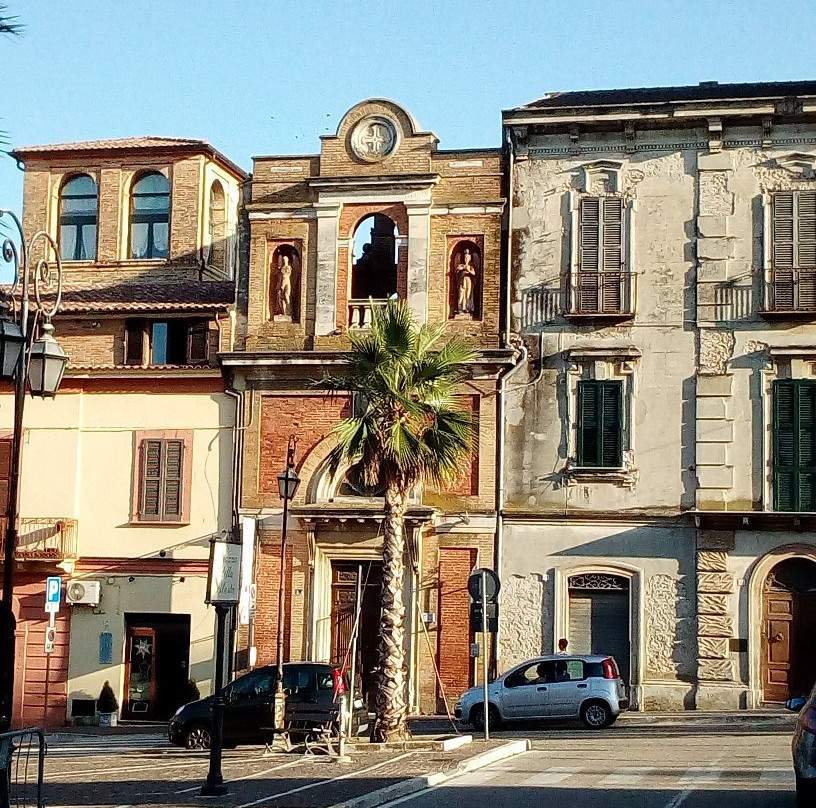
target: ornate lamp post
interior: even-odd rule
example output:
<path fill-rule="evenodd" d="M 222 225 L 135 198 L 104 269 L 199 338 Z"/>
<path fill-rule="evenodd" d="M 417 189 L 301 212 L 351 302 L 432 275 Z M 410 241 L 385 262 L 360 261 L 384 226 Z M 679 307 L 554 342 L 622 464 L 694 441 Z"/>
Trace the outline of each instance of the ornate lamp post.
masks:
<path fill-rule="evenodd" d="M 279 494 L 283 501 L 282 534 L 278 601 L 277 646 L 276 662 L 277 666 L 276 686 L 273 705 L 273 726 L 277 729 L 283 729 L 285 724 L 285 694 L 283 688 L 283 661 L 285 614 L 285 588 L 288 510 L 289 501 L 295 497 L 300 481 L 294 467 L 294 456 L 297 439 L 293 434 L 288 441 L 286 468 L 278 476 Z"/>
<path fill-rule="evenodd" d="M 2 242 L 2 258 L 13 268 L 13 286 L 0 300 L 0 381 L 14 381 L 14 419 L 3 559 L 3 596 L 0 611 L 0 733 L 10 728 L 14 694 L 15 650 L 15 621 L 13 610 L 14 558 L 18 535 L 18 513 L 24 406 L 26 383 L 32 396 L 54 398 L 69 359 L 53 336 L 52 318 L 60 308 L 62 288 L 62 271 L 58 246 L 46 231 L 37 231 L 27 243 L 20 220 L 13 212 L 0 209 L 0 217 L 10 218 L 16 232 Z M 41 241 L 42 257 L 34 257 L 34 250 Z"/>

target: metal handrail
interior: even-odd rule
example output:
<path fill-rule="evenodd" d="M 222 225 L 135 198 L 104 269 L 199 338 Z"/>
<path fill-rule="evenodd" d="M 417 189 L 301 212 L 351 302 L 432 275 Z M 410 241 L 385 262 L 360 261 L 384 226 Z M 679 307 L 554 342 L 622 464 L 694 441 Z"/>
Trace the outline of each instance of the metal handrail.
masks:
<path fill-rule="evenodd" d="M 18 539 L 14 557 L 20 560 L 62 560 L 78 557 L 78 520 L 58 517 L 23 517 L 18 520 Z M 4 547 L 5 521 L 3 516 L 0 520 L 0 548 Z"/>
<path fill-rule="evenodd" d="M 0 734 L 0 808 L 43 808 L 43 788 L 45 755 L 47 749 L 43 730 L 39 728 L 28 728 Z"/>

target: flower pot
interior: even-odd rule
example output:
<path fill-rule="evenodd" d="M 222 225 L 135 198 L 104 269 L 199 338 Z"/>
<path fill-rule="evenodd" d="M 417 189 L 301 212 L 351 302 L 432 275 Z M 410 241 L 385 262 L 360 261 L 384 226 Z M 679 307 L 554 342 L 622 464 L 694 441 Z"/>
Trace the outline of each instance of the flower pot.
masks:
<path fill-rule="evenodd" d="M 106 713 L 99 712 L 99 727 L 117 727 L 117 719 L 118 717 L 116 712 Z"/>

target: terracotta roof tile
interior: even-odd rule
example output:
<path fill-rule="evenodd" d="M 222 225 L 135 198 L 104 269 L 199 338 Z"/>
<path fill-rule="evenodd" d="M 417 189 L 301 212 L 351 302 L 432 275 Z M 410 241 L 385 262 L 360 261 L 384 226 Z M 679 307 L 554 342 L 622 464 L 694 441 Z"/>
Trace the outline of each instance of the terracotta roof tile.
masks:
<path fill-rule="evenodd" d="M 147 148 L 165 148 L 198 146 L 206 149 L 213 148 L 206 141 L 193 139 L 150 136 L 135 137 L 114 139 L 105 139 L 64 143 L 35 145 L 16 148 L 15 152 L 20 154 L 29 153 L 124 149 Z"/>
<path fill-rule="evenodd" d="M 195 281 L 187 283 L 123 283 L 105 286 L 81 286 L 66 284 L 64 288 L 60 313 L 126 312 L 177 311 L 211 311 L 228 309 L 235 301 L 235 287 L 232 281 Z"/>

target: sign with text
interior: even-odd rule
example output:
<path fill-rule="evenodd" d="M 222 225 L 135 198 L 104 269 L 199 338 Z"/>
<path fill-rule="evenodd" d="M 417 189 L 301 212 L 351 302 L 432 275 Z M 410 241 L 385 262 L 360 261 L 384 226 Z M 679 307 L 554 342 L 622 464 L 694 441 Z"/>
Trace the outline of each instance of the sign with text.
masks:
<path fill-rule="evenodd" d="M 47 578 L 46 582 L 45 605 L 45 609 L 46 613 L 55 613 L 59 611 L 60 606 L 62 583 L 61 578 L 57 576 L 52 576 Z"/>
<path fill-rule="evenodd" d="M 56 640 L 56 627 L 52 626 L 46 628 L 44 647 L 45 654 L 49 654 L 53 653 Z"/>
<path fill-rule="evenodd" d="M 219 541 L 214 541 L 212 545 L 210 565 L 210 577 L 208 589 L 208 602 L 213 604 L 232 605 L 239 603 L 240 596 L 242 544 Z"/>

